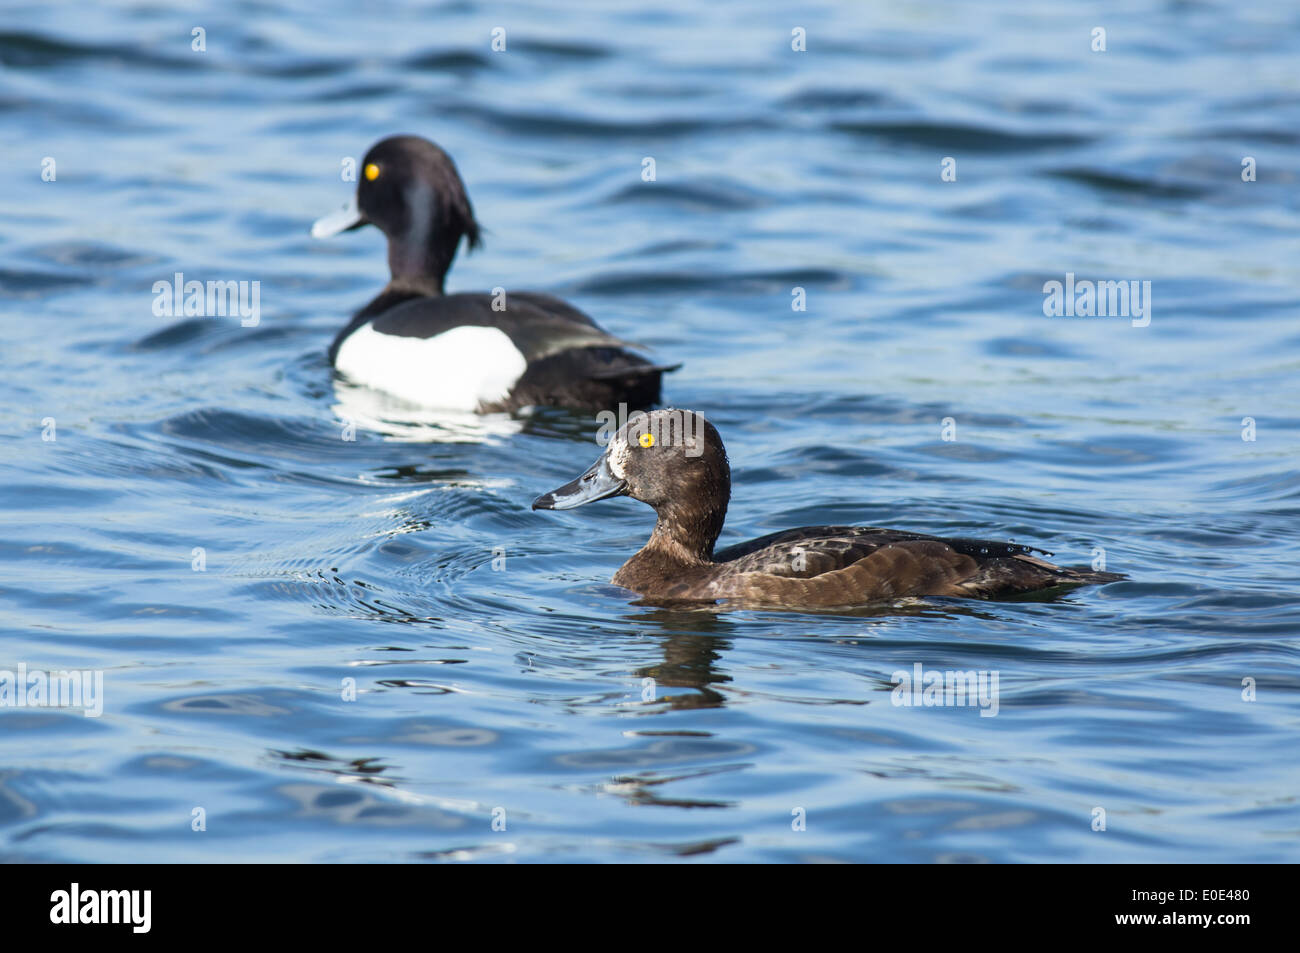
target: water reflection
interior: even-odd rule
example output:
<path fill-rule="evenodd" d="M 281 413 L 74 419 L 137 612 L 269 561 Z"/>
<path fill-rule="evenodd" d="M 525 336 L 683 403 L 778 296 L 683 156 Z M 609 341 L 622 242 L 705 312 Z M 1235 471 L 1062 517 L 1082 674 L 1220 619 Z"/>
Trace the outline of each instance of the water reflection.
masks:
<path fill-rule="evenodd" d="M 524 428 L 524 423 L 508 414 L 477 414 L 470 412 L 426 407 L 409 403 L 386 393 L 336 377 L 333 382 L 336 401 L 331 408 L 343 427 L 359 428 L 382 434 L 386 440 L 398 442 L 451 443 L 499 443 L 505 438 L 520 433 Z"/>
<path fill-rule="evenodd" d="M 723 707 L 726 697 L 711 686 L 729 683 L 732 679 L 714 665 L 721 660 L 722 652 L 730 647 L 729 641 L 712 636 L 684 633 L 667 636 L 661 642 L 663 662 L 637 669 L 637 677 L 654 679 L 657 700 L 668 703 L 672 709 L 682 710 Z M 665 692 L 665 688 L 683 688 L 694 690 L 689 692 Z"/>

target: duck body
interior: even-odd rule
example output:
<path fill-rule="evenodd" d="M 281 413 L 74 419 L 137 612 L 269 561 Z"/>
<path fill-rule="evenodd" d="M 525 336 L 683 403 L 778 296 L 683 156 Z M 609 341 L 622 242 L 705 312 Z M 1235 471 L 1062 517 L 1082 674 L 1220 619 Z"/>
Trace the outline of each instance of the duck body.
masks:
<path fill-rule="evenodd" d="M 721 550 L 704 563 L 660 558 L 655 544 L 648 545 L 617 572 L 612 583 L 642 594 L 672 601 L 707 602 L 724 600 L 751 605 L 834 608 L 885 602 L 907 597 L 932 596 L 991 598 L 1066 586 L 1115 581 L 1123 576 L 1063 568 L 1035 556 L 1032 547 L 986 540 L 940 537 L 883 528 L 856 526 L 821 526 L 787 530 Z"/>
<path fill-rule="evenodd" d="M 714 552 L 730 496 L 730 470 L 721 441 L 712 425 L 694 412 L 670 409 L 634 416 L 611 440 L 604 454 L 582 477 L 534 501 L 534 509 L 565 509 L 609 496 L 630 495 L 653 505 L 659 518 L 647 544 L 616 572 L 612 582 L 659 603 L 713 603 L 776 608 L 846 608 L 922 596 L 950 596 L 987 599 L 1049 589 L 1118 581 L 1123 575 L 1057 566 L 1036 556 L 1033 547 L 977 539 L 940 537 L 879 527 L 823 526 L 787 530 Z"/>
<path fill-rule="evenodd" d="M 623 342 L 601 330 L 589 317 L 554 297 L 536 293 L 422 295 L 404 296 L 385 291 L 380 309 L 365 308 L 336 338 L 329 354 L 333 367 L 350 380 L 385 391 L 413 404 L 481 412 L 512 411 L 528 406 L 613 407 L 623 402 L 631 408 L 647 408 L 660 400 L 662 375 L 675 368 L 654 364 L 626 350 Z"/>
<path fill-rule="evenodd" d="M 367 153 L 353 204 L 317 222 L 312 231 L 319 238 L 375 223 L 388 237 L 391 281 L 336 337 L 328 355 L 336 371 L 353 382 L 381 390 L 414 404 L 480 412 L 508 411 L 535 405 L 644 408 L 660 401 L 662 375 L 677 367 L 655 364 L 630 351 L 631 345 L 604 332 L 589 316 L 558 298 L 536 292 L 444 293 L 444 281 L 462 237 L 471 249 L 479 245 L 479 227 L 459 176 L 449 156 L 431 142 L 411 135 L 382 140 Z"/>

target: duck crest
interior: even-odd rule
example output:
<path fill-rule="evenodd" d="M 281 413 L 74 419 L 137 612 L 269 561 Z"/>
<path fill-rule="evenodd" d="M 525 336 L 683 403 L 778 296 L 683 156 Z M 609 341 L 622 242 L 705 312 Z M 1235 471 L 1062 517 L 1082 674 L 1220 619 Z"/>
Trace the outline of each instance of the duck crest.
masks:
<path fill-rule="evenodd" d="M 428 183 L 417 180 L 406 189 L 406 220 L 401 233 L 389 236 L 388 261 L 391 277 L 389 288 L 435 296 L 443 296 L 446 276 L 456 256 L 462 237 L 471 249 L 479 246 L 478 231 L 470 210 L 459 210 L 459 204 L 446 206 Z"/>

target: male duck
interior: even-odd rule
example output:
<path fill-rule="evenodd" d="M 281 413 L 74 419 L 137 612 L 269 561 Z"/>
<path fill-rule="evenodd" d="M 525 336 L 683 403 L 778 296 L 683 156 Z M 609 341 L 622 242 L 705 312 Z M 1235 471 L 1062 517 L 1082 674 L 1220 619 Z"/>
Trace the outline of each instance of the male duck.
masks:
<path fill-rule="evenodd" d="M 1060 567 L 1033 556 L 1031 547 L 973 539 L 945 538 L 875 527 L 831 526 L 799 528 L 773 534 L 713 553 L 730 498 L 730 469 L 719 433 L 703 416 L 690 411 L 667 409 L 634 416 L 618 431 L 594 465 L 574 481 L 535 499 L 532 509 L 567 509 L 608 497 L 627 495 L 653 506 L 659 518 L 647 544 L 617 571 L 611 582 L 659 602 L 708 602 L 726 600 L 741 604 L 794 608 L 848 607 L 912 596 L 954 596 L 986 598 L 1057 587 L 1104 583 L 1126 578 L 1119 574 Z"/>
<path fill-rule="evenodd" d="M 677 367 L 653 364 L 625 349 L 626 343 L 604 332 L 587 315 L 555 297 L 529 292 L 443 294 L 444 280 L 463 236 L 471 250 L 480 244 L 480 228 L 453 160 L 434 143 L 416 136 L 395 136 L 380 141 L 365 155 L 354 201 L 313 224 L 312 236 L 326 237 L 371 223 L 386 234 L 391 281 L 336 337 L 330 350 L 331 364 L 347 378 L 419 405 L 482 412 L 512 410 L 532 405 L 645 408 L 659 401 L 662 374 Z"/>

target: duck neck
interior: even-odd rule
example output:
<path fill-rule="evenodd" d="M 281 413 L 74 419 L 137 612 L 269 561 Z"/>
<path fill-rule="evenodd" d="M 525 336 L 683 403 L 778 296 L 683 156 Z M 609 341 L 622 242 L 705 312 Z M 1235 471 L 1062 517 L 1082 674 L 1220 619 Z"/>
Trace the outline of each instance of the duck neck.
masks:
<path fill-rule="evenodd" d="M 421 182 L 412 186 L 406 196 L 409 211 L 405 221 L 388 232 L 388 259 L 391 277 L 390 287 L 435 296 L 442 296 L 445 277 L 451 265 L 465 231 L 449 220 L 447 211 L 434 201 L 430 187 Z"/>
<path fill-rule="evenodd" d="M 726 502 L 701 508 L 674 506 L 655 507 L 659 518 L 647 544 L 621 568 L 614 578 L 614 584 L 639 583 L 628 588 L 640 588 L 651 582 L 665 582 L 686 572 L 713 564 L 713 549 L 725 520 Z"/>
<path fill-rule="evenodd" d="M 455 254 L 455 244 L 449 248 L 439 247 L 425 247 L 413 248 L 403 243 L 390 242 L 388 256 L 391 278 L 387 290 L 437 297 L 443 295 L 445 278 Z"/>

